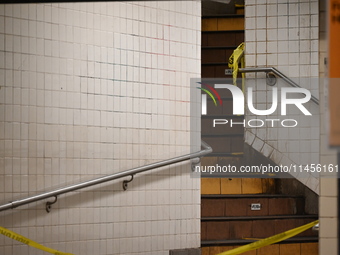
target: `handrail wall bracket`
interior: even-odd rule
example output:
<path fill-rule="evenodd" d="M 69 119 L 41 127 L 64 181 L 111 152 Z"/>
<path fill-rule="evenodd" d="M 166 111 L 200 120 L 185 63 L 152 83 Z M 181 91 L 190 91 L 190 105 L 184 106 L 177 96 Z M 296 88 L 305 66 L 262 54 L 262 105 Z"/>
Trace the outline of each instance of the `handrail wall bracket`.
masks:
<path fill-rule="evenodd" d="M 55 200 L 51 202 L 47 201 L 49 202 L 46 202 L 46 204 L 45 208 L 48 214 L 51 210 L 53 208 L 51 206 L 57 202 L 58 198 L 57 196 L 54 196 Z"/>
<path fill-rule="evenodd" d="M 196 166 L 200 164 L 201 162 L 201 157 L 198 157 L 191 160 L 191 166 L 192 172 L 196 172 L 195 171 Z"/>
<path fill-rule="evenodd" d="M 134 175 L 131 175 L 131 179 L 129 180 L 124 180 L 122 184 L 123 190 L 126 191 L 128 187 L 128 183 L 132 182 L 134 178 Z"/>
<path fill-rule="evenodd" d="M 275 74 L 271 72 L 266 72 L 266 82 L 268 86 L 274 86 L 277 82 L 277 78 Z"/>
<path fill-rule="evenodd" d="M 298 84 L 291 79 L 275 68 L 273 67 L 250 67 L 248 68 L 240 68 L 239 71 L 241 73 L 252 73 L 265 72 L 267 77 L 267 83 L 268 85 L 272 86 L 276 84 L 276 80 L 278 76 L 279 77 L 293 87 L 298 88 L 302 88 Z M 311 101 L 312 101 L 318 105 L 319 105 L 319 101 L 316 97 L 312 95 L 311 97 Z M 272 82 L 271 80 L 274 79 L 273 76 L 277 76 L 275 78 L 275 84 L 273 80 Z M 272 83 L 273 82 L 273 85 L 271 85 Z M 270 84 L 268 84 L 269 81 Z"/>

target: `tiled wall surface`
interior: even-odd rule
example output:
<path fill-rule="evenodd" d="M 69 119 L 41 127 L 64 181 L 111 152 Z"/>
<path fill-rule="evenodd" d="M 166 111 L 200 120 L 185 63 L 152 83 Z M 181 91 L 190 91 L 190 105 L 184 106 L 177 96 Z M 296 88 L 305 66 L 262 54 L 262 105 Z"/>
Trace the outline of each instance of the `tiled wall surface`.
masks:
<path fill-rule="evenodd" d="M 310 90 L 312 94 L 318 98 L 319 92 L 319 87 L 317 78 L 319 74 L 319 9 L 317 0 L 299 0 L 293 1 L 271 0 L 251 0 L 246 2 L 245 12 L 246 18 L 245 28 L 246 54 L 246 67 L 274 67 L 303 87 Z M 319 163 L 319 136 L 320 132 L 319 121 L 319 108 L 315 103 L 309 102 L 305 107 L 312 113 L 312 117 L 306 117 L 296 108 L 288 111 L 288 116 L 274 115 L 269 117 L 275 119 L 295 119 L 300 124 L 295 128 L 286 128 L 282 127 L 276 128 L 247 128 L 246 133 L 246 142 L 280 165 L 304 165 L 312 163 Z M 272 104 L 272 89 L 262 80 L 253 85 L 256 89 L 254 104 L 256 109 L 269 109 Z M 315 192 L 319 194 L 319 180 L 310 173 L 297 173 L 292 174 Z M 248 78 L 265 78 L 264 72 L 257 74 L 248 74 Z M 278 81 L 277 88 L 290 86 L 283 81 Z M 248 111 L 246 119 L 252 119 L 257 117 Z"/>
<path fill-rule="evenodd" d="M 0 5 L 0 200 L 5 202 L 44 190 L 146 164 L 190 152 L 190 78 L 200 77 L 200 2 L 193 1 L 151 2 L 124 2 Z M 200 194 L 199 179 L 190 178 L 190 163 L 183 163 L 147 174 L 136 176 L 128 191 L 122 192 L 121 181 L 60 196 L 51 213 L 46 214 L 43 201 L 1 213 L 0 225 L 15 231 L 49 247 L 76 254 L 167 254 L 170 249 L 198 247 L 200 243 Z M 0 254 L 45 254 L 0 235 Z"/>
<path fill-rule="evenodd" d="M 247 44 L 246 49 L 247 57 L 246 61 L 248 66 L 272 66 L 279 67 L 281 71 L 289 77 L 318 77 L 319 67 L 318 49 L 319 15 L 318 0 L 296 0 L 292 1 L 280 0 L 251 0 L 246 2 L 246 8 L 245 12 L 246 18 L 246 38 Z M 317 88 L 310 88 L 315 90 L 317 93 Z"/>
<path fill-rule="evenodd" d="M 319 255 L 335 255 L 339 253 L 336 247 L 338 242 L 337 231 L 337 188 L 337 178 L 324 178 L 320 180 L 320 186 L 319 209 L 320 215 L 319 217 L 320 221 L 319 244 L 320 242 L 319 251 Z M 325 124 L 327 121 L 327 98 L 328 98 L 326 86 L 323 82 L 320 86 L 320 131 L 320 164 L 337 164 L 336 151 L 328 148 L 327 128 Z M 320 19 L 319 44 L 319 56 L 320 68 L 319 73 L 320 77 L 327 77 L 327 73 L 326 69 L 325 60 L 327 56 L 327 39 L 326 28 L 327 24 L 326 3 L 325 1 L 320 1 L 320 14 L 319 21 Z"/>

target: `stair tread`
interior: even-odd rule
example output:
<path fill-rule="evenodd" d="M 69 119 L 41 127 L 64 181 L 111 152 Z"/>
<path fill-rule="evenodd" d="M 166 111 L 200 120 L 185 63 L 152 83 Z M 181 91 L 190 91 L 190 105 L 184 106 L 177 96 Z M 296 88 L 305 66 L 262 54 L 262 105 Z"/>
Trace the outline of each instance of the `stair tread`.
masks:
<path fill-rule="evenodd" d="M 228 62 L 209 62 L 207 63 L 206 61 L 205 63 L 201 63 L 202 66 L 215 65 L 228 65 Z"/>
<path fill-rule="evenodd" d="M 202 30 L 204 31 L 200 31 L 203 33 L 244 33 L 245 30 Z"/>
<path fill-rule="evenodd" d="M 227 114 L 223 115 L 206 115 L 202 116 L 202 119 L 225 119 L 229 118 L 234 119 L 244 119 L 244 115 L 230 115 Z"/>
<path fill-rule="evenodd" d="M 201 49 L 204 50 L 220 49 L 235 49 L 239 46 L 237 45 L 233 46 L 202 46 Z"/>
<path fill-rule="evenodd" d="M 252 243 L 258 240 L 240 239 L 229 239 L 227 240 L 201 240 L 201 246 L 206 246 L 223 245 L 246 244 Z M 278 243 L 293 243 L 312 242 L 318 242 L 318 237 L 316 236 L 314 237 L 294 237 L 284 240 Z"/>
<path fill-rule="evenodd" d="M 220 18 L 244 18 L 244 14 L 216 14 L 214 15 L 210 15 L 202 16 L 202 19 Z"/>
<path fill-rule="evenodd" d="M 243 157 L 243 152 L 239 152 L 223 153 L 225 152 L 221 153 L 215 153 L 213 152 L 211 153 L 207 156 L 204 157 Z M 210 177 L 214 178 L 213 176 Z"/>
<path fill-rule="evenodd" d="M 202 194 L 201 197 L 203 199 L 213 199 L 234 198 L 303 198 L 303 196 L 292 195 L 278 194 Z"/>
<path fill-rule="evenodd" d="M 285 219 L 301 219 L 309 218 L 313 219 L 313 218 L 317 219 L 318 217 L 318 215 L 271 215 L 269 216 L 223 216 L 207 217 L 203 217 L 202 216 L 201 221 L 238 221 L 257 220 L 266 220 Z"/>
<path fill-rule="evenodd" d="M 244 135 L 244 133 L 237 133 L 233 134 L 202 134 L 201 137 L 243 137 Z"/>

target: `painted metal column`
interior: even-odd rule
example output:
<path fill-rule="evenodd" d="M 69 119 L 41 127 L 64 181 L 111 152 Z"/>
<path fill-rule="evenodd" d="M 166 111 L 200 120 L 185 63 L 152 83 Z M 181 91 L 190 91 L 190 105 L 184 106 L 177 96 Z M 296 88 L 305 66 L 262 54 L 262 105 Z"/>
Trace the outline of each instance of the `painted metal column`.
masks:
<path fill-rule="evenodd" d="M 329 117 L 330 122 L 329 129 L 329 145 L 336 148 L 338 150 L 337 155 L 337 160 L 338 166 L 340 163 L 340 155 L 339 151 L 340 145 L 340 102 L 339 98 L 340 92 L 340 1 L 332 0 L 328 2 L 328 60 L 329 96 Z M 337 247 L 339 255 L 340 239 L 340 179 L 340 173 L 338 173 L 337 186 L 337 208 L 338 213 L 337 217 L 338 223 L 337 235 L 338 243 Z"/>

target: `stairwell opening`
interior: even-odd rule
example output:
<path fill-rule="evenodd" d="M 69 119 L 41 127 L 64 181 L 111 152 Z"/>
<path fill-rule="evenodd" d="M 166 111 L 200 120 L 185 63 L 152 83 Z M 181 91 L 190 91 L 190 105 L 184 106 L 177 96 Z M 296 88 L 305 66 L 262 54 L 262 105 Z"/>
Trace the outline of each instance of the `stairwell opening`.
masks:
<path fill-rule="evenodd" d="M 201 249 L 203 255 L 211 255 L 230 250 L 258 239 L 265 238 L 273 235 L 313 221 L 318 218 L 318 196 L 295 179 L 251 178 L 201 178 Z M 245 22 L 243 3 L 239 1 L 231 1 L 227 4 L 210 1 L 202 1 L 202 23 L 201 78 L 220 78 L 231 79 L 232 75 L 228 67 L 228 60 L 233 51 L 245 38 L 244 26 Z M 201 166 L 224 165 L 231 165 L 239 167 L 240 165 L 275 164 L 259 153 L 250 146 L 244 143 L 244 129 L 239 127 L 232 129 L 225 129 L 218 132 L 212 132 L 210 118 L 225 118 L 228 113 L 228 109 L 232 109 L 232 96 L 227 94 L 221 95 L 224 105 L 222 109 L 210 107 L 206 115 L 201 117 L 201 138 L 213 147 L 213 153 L 201 159 Z M 295 237 L 280 243 L 259 249 L 257 254 L 285 254 L 288 250 L 294 254 L 318 254 L 318 237 L 316 232 L 308 230 Z M 244 116 L 237 116 L 236 121 L 244 121 Z M 208 99 L 208 105 L 213 103 L 211 99 Z"/>

